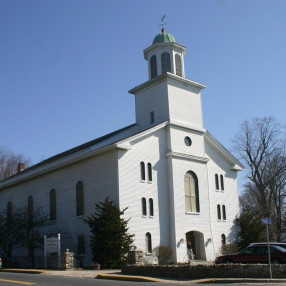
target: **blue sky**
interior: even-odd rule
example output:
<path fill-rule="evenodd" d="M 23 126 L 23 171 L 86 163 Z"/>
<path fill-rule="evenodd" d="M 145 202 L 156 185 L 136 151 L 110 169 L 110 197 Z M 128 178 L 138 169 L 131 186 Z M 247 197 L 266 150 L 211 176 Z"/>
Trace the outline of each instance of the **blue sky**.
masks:
<path fill-rule="evenodd" d="M 151 45 L 153 39 L 160 31 L 160 19 L 166 13 L 166 30 L 173 35 L 178 43 L 187 47 L 185 62 L 186 78 L 208 85 L 202 94 L 205 126 L 227 149 L 231 146 L 231 140 L 243 120 L 255 117 L 272 115 L 279 121 L 285 124 L 286 89 L 285 85 L 286 73 L 286 16 L 286 0 L 180 0 L 174 1 L 164 0 L 125 1 L 67 0 L 0 0 L 0 146 L 32 158 L 32 164 L 135 122 L 134 97 L 127 91 L 148 80 L 147 64 L 143 56 L 143 49 Z"/>

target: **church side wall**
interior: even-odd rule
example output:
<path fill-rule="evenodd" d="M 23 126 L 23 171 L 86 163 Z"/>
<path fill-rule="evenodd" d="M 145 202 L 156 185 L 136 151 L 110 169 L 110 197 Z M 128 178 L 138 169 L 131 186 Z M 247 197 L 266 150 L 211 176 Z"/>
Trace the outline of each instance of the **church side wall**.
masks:
<path fill-rule="evenodd" d="M 213 233 L 213 242 L 215 249 L 216 256 L 220 254 L 220 250 L 222 243 L 222 234 L 226 235 L 226 243 L 234 243 L 237 237 L 237 230 L 235 226 L 234 221 L 239 211 L 238 183 L 237 180 L 237 172 L 230 169 L 232 165 L 228 162 L 216 151 L 208 144 L 206 143 L 205 147 L 206 149 L 206 155 L 211 159 L 208 163 L 209 188 L 210 196 L 211 222 Z M 215 174 L 218 174 L 219 180 L 219 190 L 216 189 Z M 221 220 L 218 219 L 217 209 L 217 205 L 220 205 L 221 213 Z M 226 218 L 224 221 L 223 216 L 222 207 L 224 204 L 226 211 Z M 224 185 L 224 191 L 222 188 L 220 179 L 220 175 L 224 176 L 223 177 Z"/>
<path fill-rule="evenodd" d="M 112 151 L 89 159 L 35 178 L 26 182 L 0 191 L 0 209 L 6 209 L 8 201 L 11 201 L 15 208 L 27 208 L 28 198 L 32 194 L 34 202 L 34 209 L 41 207 L 45 213 L 50 214 L 49 206 L 51 189 L 56 189 L 57 209 L 57 220 L 48 224 L 43 231 L 43 234 L 56 233 L 61 233 L 62 241 L 62 251 L 68 248 L 72 251 L 76 251 L 77 245 L 77 235 L 85 235 L 85 264 L 91 265 L 91 253 L 89 245 L 89 240 L 90 234 L 89 227 L 82 220 L 83 216 L 76 217 L 76 185 L 78 181 L 82 181 L 84 186 L 84 214 L 87 216 L 93 213 L 95 202 L 103 201 L 107 196 L 118 205 L 117 178 L 117 153 Z M 27 255 L 27 251 L 21 251 L 21 253 L 15 253 L 15 255 Z M 38 255 L 42 256 L 43 252 L 38 252 Z"/>
<path fill-rule="evenodd" d="M 126 151 L 119 151 L 119 180 L 120 208 L 129 207 L 124 217 L 131 218 L 129 222 L 129 232 L 135 234 L 135 240 L 134 245 L 139 249 L 146 253 L 146 245 L 145 241 L 146 233 L 150 232 L 152 239 L 152 248 L 161 245 L 169 245 L 169 211 L 168 190 L 166 160 L 166 129 L 162 128 L 152 134 L 138 140 L 131 142 L 132 150 Z M 141 180 L 140 175 L 140 162 L 145 162 L 145 168 L 146 180 Z M 146 198 L 147 204 L 147 216 L 142 215 L 142 198 Z M 147 164 L 152 163 L 152 182 L 148 181 Z M 154 209 L 154 217 L 150 216 L 149 198 L 153 199 Z"/>

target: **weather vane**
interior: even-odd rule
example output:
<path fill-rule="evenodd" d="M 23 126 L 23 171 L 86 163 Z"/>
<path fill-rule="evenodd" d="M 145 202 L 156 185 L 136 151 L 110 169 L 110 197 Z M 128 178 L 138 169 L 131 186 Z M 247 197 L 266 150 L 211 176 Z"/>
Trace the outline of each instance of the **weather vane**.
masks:
<path fill-rule="evenodd" d="M 161 20 L 161 24 L 158 26 L 162 26 L 162 29 L 163 31 L 167 23 L 165 22 L 164 24 L 164 17 L 165 19 L 166 15 L 164 15 Z"/>

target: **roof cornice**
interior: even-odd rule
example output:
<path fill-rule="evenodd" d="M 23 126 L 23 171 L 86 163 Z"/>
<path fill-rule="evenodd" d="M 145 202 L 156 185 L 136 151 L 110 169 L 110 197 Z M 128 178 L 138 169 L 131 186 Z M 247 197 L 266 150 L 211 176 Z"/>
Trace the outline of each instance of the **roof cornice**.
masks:
<path fill-rule="evenodd" d="M 166 153 L 166 157 L 173 157 L 181 159 L 189 160 L 198 162 L 203 163 L 207 163 L 210 159 L 208 157 L 198 156 L 193 155 L 179 152 L 172 150 L 168 150 Z"/>
<path fill-rule="evenodd" d="M 117 149 L 118 148 L 116 144 L 112 144 L 105 147 L 99 149 L 91 150 L 91 148 L 87 148 L 78 152 L 67 155 L 66 156 L 39 166 L 36 168 L 32 168 L 22 173 L 19 173 L 15 176 L 6 179 L 0 182 L 0 190 L 26 181 L 39 176 L 43 175 L 47 173 L 64 167 L 89 158 L 108 151 Z"/>
<path fill-rule="evenodd" d="M 213 147 L 229 162 L 234 165 L 231 168 L 231 170 L 240 171 L 244 170 L 244 165 L 237 159 L 220 143 L 208 132 L 206 132 L 204 136 L 205 136 L 206 142 L 210 144 Z"/>
<path fill-rule="evenodd" d="M 180 82 L 187 85 L 200 89 L 200 90 L 206 88 L 206 85 L 181 77 L 171 73 L 167 72 L 156 77 L 128 91 L 131 95 L 132 94 L 136 95 L 137 93 L 149 88 L 162 82 L 167 80 L 168 79 L 172 79 Z"/>
<path fill-rule="evenodd" d="M 173 42 L 167 42 L 163 43 L 156 43 L 143 50 L 145 60 L 149 59 L 148 58 L 147 56 L 149 52 L 155 49 L 160 49 L 168 47 L 175 48 L 176 48 L 183 51 L 183 53 L 184 57 L 186 52 L 186 47 L 177 43 Z"/>

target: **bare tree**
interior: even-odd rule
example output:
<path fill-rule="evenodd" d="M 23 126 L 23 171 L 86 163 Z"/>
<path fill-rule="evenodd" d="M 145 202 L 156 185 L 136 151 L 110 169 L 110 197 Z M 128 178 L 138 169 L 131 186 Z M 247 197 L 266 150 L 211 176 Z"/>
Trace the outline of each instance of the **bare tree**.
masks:
<path fill-rule="evenodd" d="M 13 175 L 17 173 L 18 169 L 18 163 L 22 163 L 27 167 L 29 167 L 31 162 L 30 158 L 25 158 L 24 156 L 20 154 L 16 154 L 6 149 L 2 148 L 0 148 L 0 181 Z"/>
<path fill-rule="evenodd" d="M 270 217 L 274 222 L 272 229 L 276 234 L 276 239 L 280 240 L 281 227 L 282 223 L 281 218 L 285 208 L 286 184 L 286 145 L 284 127 L 280 124 L 272 117 L 264 117 L 262 118 L 256 118 L 251 121 L 246 120 L 242 124 L 239 131 L 234 138 L 234 150 L 239 157 L 243 160 L 247 167 L 247 176 L 248 181 L 245 190 L 249 194 L 249 198 L 253 202 L 252 209 L 256 208 L 256 214 L 260 217 Z"/>
<path fill-rule="evenodd" d="M 36 266 L 35 265 L 35 260 L 34 253 L 35 249 L 42 249 L 44 242 L 43 234 L 41 229 L 47 223 L 48 219 L 48 215 L 44 212 L 43 212 L 42 208 L 35 209 L 35 210 L 27 208 L 17 209 L 18 222 L 19 224 L 19 235 L 21 239 L 18 243 L 20 247 L 23 247 L 27 249 L 32 262 L 32 267 Z"/>

